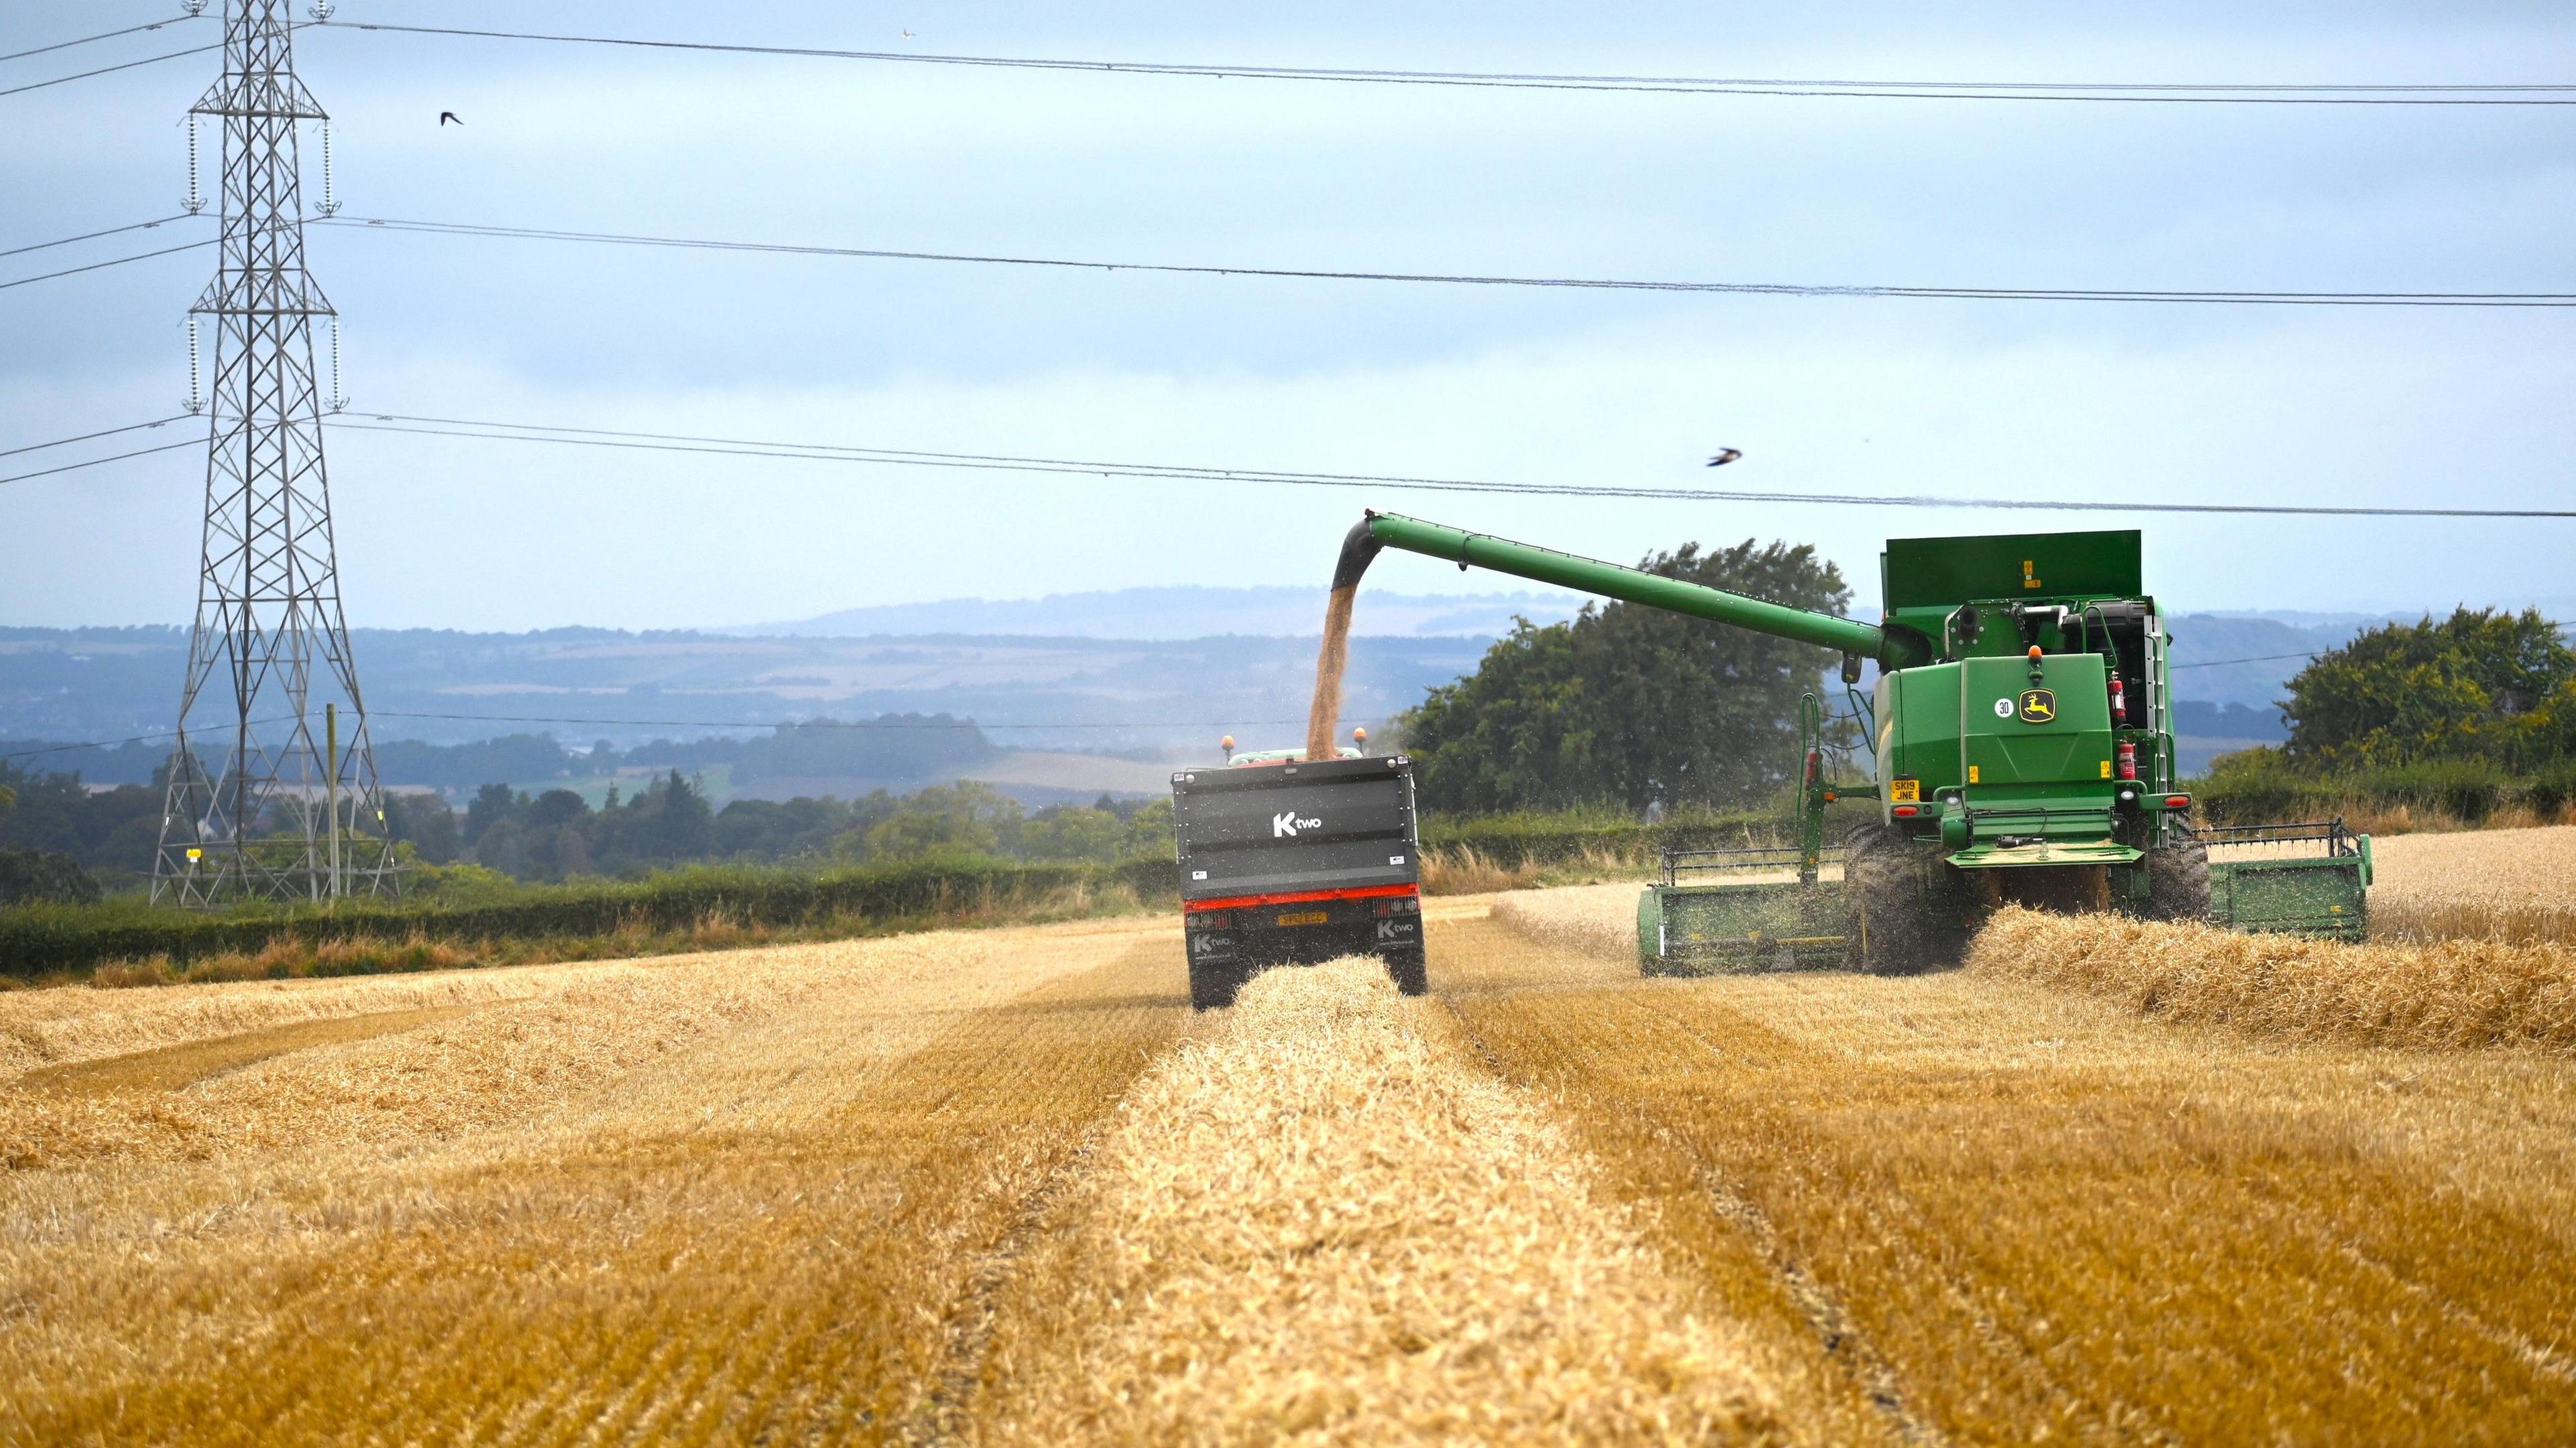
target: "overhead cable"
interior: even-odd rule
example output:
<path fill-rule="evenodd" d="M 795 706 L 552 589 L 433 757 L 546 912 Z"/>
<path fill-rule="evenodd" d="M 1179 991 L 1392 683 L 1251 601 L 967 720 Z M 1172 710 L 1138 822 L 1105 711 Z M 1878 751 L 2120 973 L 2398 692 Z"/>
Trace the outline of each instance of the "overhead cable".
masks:
<path fill-rule="evenodd" d="M 67 245 L 135 230 L 154 228 L 171 222 L 191 219 L 195 214 L 182 213 L 139 223 L 133 223 L 61 239 L 19 246 L 0 250 L 0 258 Z"/>
<path fill-rule="evenodd" d="M 35 471 L 0 477 L 0 486 L 84 469 L 109 463 L 185 448 L 202 448 L 207 445 L 203 439 L 193 438 L 182 441 L 146 448 Z"/>
<path fill-rule="evenodd" d="M 2576 84 L 2396 84 L 2015 82 L 1598 75 L 1152 62 L 842 49 L 328 21 L 325 28 L 407 34 L 576 44 L 640 49 L 957 67 L 1063 71 L 1103 74 L 1501 89 L 1850 98 L 2268 105 L 2576 105 Z"/>
<path fill-rule="evenodd" d="M 216 43 L 180 50 L 37 82 L 0 89 L 0 97 L 14 95 L 194 55 L 223 50 L 223 42 Z"/>
<path fill-rule="evenodd" d="M 17 446 L 0 450 L 0 458 L 45 450 L 132 431 L 152 429 L 190 418 L 194 414 L 180 414 L 152 421 L 127 425 L 42 443 Z"/>
<path fill-rule="evenodd" d="M 8 289 L 179 253 L 219 245 L 219 237 L 199 240 L 144 253 L 125 256 L 42 274 L 0 282 L 0 289 Z"/>
<path fill-rule="evenodd" d="M 184 15 L 162 20 L 37 47 L 0 56 L 0 63 L 128 35 L 161 29 L 172 24 L 182 24 L 199 17 L 195 15 Z"/>
<path fill-rule="evenodd" d="M 1844 506 L 2134 513 L 2576 519 L 2576 510 L 2381 507 L 1973 498 L 1579 484 L 1517 483 L 1413 476 L 1306 472 L 1248 468 L 965 453 L 554 426 L 370 412 L 327 416 L 328 428 L 690 454 L 1176 481 L 1603 498 L 1676 502 L 1749 502 Z"/>
<path fill-rule="evenodd" d="M 342 215 L 308 220 L 308 224 L 431 234 L 860 259 L 962 263 L 1077 270 L 1312 280 L 1363 281 L 1523 288 L 1905 299 L 2297 306 L 2576 308 L 2576 293 L 2239 291 L 2181 289 L 1957 287 L 1606 279 L 1202 265 L 905 250 L 691 238 Z"/>

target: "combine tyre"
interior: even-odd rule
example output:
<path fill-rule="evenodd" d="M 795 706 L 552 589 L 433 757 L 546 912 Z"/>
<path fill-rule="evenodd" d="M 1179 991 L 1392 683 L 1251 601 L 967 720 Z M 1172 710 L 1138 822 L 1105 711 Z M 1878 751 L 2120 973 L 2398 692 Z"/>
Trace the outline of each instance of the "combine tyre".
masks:
<path fill-rule="evenodd" d="M 2170 842 L 2147 851 L 2145 864 L 2148 882 L 2143 918 L 2160 921 L 2207 922 L 2212 915 L 2212 882 L 2207 848 L 2204 841 L 2176 830 Z"/>

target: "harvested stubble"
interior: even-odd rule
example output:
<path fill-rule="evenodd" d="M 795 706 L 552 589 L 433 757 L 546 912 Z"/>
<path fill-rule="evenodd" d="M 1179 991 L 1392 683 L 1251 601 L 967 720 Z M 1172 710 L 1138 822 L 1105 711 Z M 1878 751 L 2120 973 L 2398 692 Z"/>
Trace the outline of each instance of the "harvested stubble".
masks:
<path fill-rule="evenodd" d="M 2412 835 L 2374 840 L 2378 874 L 2370 892 L 2369 908 L 2374 936 L 2407 940 L 2482 939 L 2514 944 L 2576 945 L 2576 825 Z"/>
<path fill-rule="evenodd" d="M 1768 1390 L 1743 1353 L 1733 1323 L 1700 1318 L 1627 1214 L 1595 1195 L 1592 1167 L 1524 1095 L 1500 1085 L 1425 1023 L 1438 1017 L 1396 996 L 1376 961 L 1347 960 L 1308 970 L 1271 970 L 1248 986 L 1219 1037 L 1189 1043 L 1141 1081 L 1124 1104 L 1066 1233 L 1032 1258 L 989 1372 L 981 1435 L 986 1441 L 1187 1443 L 1730 1442 L 1781 1437 Z"/>
<path fill-rule="evenodd" d="M 971 1348 L 985 1273 L 1078 1155 L 1087 1130 L 1187 1019 L 1171 929 L 1127 924 L 921 936 L 609 967 L 539 968 L 537 993 L 371 1039 L 323 1043 L 174 1089 L 67 1094 L 97 1117 L 69 1120 L 53 1164 L 0 1178 L 0 1443 L 623 1442 L 863 1441 L 901 1437 Z M 166 1010 L 211 996 L 277 997 L 275 986 L 237 986 L 71 995 Z M 417 980 L 301 984 L 284 995 L 351 993 L 370 1006 Z"/>
<path fill-rule="evenodd" d="M 1497 897 L 1493 905 L 1493 917 L 1531 939 L 1584 954 L 1633 959 L 1637 948 L 1636 910 L 1643 886 L 1636 884 L 1605 884 L 1554 889 L 1514 891 Z"/>
<path fill-rule="evenodd" d="M 1744 1262 L 1764 1261 L 1834 1365 L 1929 1438 L 1966 1442 L 2576 1442 L 2576 1228 L 2576 1064 L 2539 1051 L 2426 1052 L 2258 1042 L 2215 1031 L 2175 1031 L 2109 1002 L 1983 971 L 1891 980 L 1832 972 L 1692 981 L 1642 980 L 1608 959 L 1575 960 L 1509 932 L 1499 915 L 1434 929 L 1435 979 L 1478 1047 L 1507 1076 L 1553 1093 L 1620 1189 L 1658 1209 L 1675 1252 L 1745 1305 L 1760 1300 Z"/>
<path fill-rule="evenodd" d="M 2161 1021 L 2222 1026 L 2263 1039 L 2438 1049 L 2523 1046 L 2576 1056 L 2576 950 L 2552 945 L 2508 945 L 2478 940 L 2350 944 L 2289 936 L 2242 934 L 2195 924 L 2157 924 L 2103 916 L 2068 917 L 2008 907 L 1985 925 L 1970 948 L 1971 973 L 2022 978 L 2110 997 Z"/>

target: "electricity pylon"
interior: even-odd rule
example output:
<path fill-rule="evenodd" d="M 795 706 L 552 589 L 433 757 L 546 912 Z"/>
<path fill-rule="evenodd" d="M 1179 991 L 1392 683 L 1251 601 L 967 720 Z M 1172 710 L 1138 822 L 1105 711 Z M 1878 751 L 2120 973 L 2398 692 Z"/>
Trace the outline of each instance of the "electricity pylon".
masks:
<path fill-rule="evenodd" d="M 328 118 L 293 71 L 289 0 L 225 0 L 224 75 L 191 110 L 222 125 L 221 250 L 217 276 L 190 312 L 216 329 L 200 585 L 155 874 L 153 898 L 193 906 L 393 893 L 399 881 L 340 597 L 315 362 L 313 320 L 336 315 L 306 270 L 297 125 Z"/>

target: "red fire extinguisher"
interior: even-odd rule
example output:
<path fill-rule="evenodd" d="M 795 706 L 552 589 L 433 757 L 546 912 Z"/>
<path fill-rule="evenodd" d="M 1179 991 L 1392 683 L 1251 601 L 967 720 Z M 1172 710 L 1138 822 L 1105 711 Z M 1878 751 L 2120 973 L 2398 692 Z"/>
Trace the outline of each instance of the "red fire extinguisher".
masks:
<path fill-rule="evenodd" d="M 2137 777 L 2137 766 L 2136 747 L 2134 741 L 2122 740 L 2116 746 L 2116 768 L 2117 778 L 2124 781 L 2134 781 Z"/>
<path fill-rule="evenodd" d="M 2115 724 L 2125 726 L 2129 721 L 2126 707 L 2124 681 L 2115 674 L 2110 681 L 2109 692 L 2111 713 Z"/>

